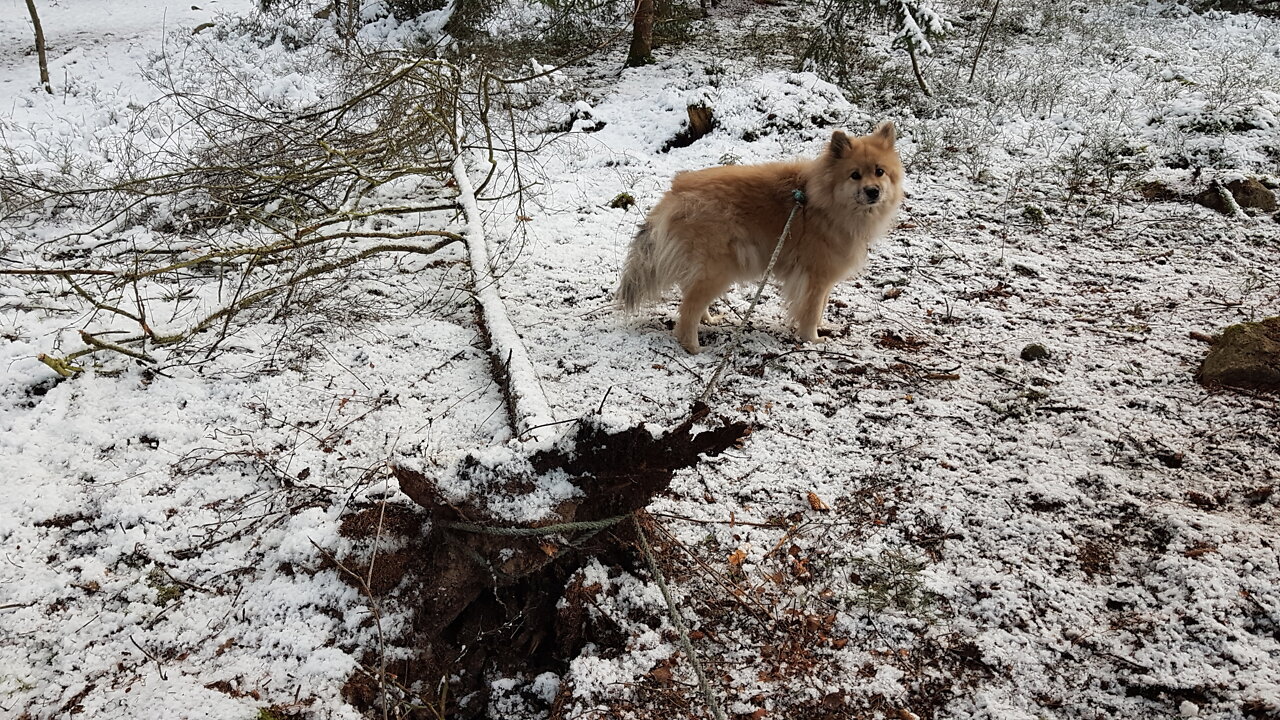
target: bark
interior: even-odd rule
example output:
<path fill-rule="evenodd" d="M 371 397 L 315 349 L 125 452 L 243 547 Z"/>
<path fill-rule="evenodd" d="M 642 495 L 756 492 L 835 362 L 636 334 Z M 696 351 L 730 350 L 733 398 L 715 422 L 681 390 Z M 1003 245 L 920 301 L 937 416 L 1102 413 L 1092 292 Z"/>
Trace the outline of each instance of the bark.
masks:
<path fill-rule="evenodd" d="M 654 0 L 636 0 L 632 38 L 626 67 L 637 67 L 653 63 L 652 50 L 652 38 L 655 19 L 655 9 Z"/>
<path fill-rule="evenodd" d="M 675 148 L 686 147 L 700 139 L 716 128 L 717 124 L 713 108 L 702 103 L 687 105 L 688 121 L 683 129 L 664 144 L 660 152 L 666 153 Z"/>

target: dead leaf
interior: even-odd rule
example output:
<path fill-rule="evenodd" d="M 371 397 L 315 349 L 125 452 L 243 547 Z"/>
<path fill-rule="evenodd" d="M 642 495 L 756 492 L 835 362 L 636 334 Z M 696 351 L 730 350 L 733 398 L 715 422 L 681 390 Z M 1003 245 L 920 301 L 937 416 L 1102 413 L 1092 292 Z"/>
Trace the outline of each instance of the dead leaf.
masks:
<path fill-rule="evenodd" d="M 738 549 L 728 557 L 728 564 L 732 567 L 740 567 L 746 558 L 746 554 L 742 549 Z"/>
<path fill-rule="evenodd" d="M 815 493 L 810 490 L 807 494 L 807 498 L 810 506 L 814 511 L 830 511 L 832 508 Z"/>

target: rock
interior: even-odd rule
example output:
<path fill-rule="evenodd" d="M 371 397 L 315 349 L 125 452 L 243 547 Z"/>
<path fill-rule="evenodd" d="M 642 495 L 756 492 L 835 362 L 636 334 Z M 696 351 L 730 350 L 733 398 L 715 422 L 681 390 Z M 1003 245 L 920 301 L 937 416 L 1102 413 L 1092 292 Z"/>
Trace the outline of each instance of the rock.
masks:
<path fill-rule="evenodd" d="M 1198 381 L 1207 386 L 1228 386 L 1257 390 L 1280 391 L 1280 317 L 1273 317 L 1260 322 L 1242 323 L 1227 327 L 1214 341 L 1197 374 Z"/>
<path fill-rule="evenodd" d="M 1020 354 L 1021 359 L 1025 361 L 1037 361 L 1049 357 L 1050 353 L 1046 347 L 1041 344 L 1035 343 L 1025 345 Z"/>
<path fill-rule="evenodd" d="M 1246 209 L 1254 209 L 1264 212 L 1274 212 L 1277 208 L 1277 200 L 1274 192 L 1256 178 L 1247 178 L 1234 180 L 1227 183 L 1227 188 L 1236 200 L 1237 204 Z"/>
<path fill-rule="evenodd" d="M 1217 185 L 1213 185 L 1192 198 L 1195 203 L 1213 210 L 1225 215 L 1234 215 L 1233 210 L 1227 203 L 1220 193 Z"/>
<path fill-rule="evenodd" d="M 1278 208 L 1275 193 L 1254 177 L 1231 180 L 1224 185 L 1241 209 L 1251 209 L 1262 212 L 1273 212 Z M 1216 186 L 1211 186 L 1193 198 L 1196 203 L 1224 214 L 1232 215 L 1232 209 L 1228 207 Z"/>

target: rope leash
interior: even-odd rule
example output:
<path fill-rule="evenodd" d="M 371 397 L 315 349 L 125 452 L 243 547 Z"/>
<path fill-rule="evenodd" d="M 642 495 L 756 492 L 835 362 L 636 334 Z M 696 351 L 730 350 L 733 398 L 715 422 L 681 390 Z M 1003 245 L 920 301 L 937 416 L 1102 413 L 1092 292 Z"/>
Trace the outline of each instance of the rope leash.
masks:
<path fill-rule="evenodd" d="M 532 537 L 574 532 L 585 530 L 598 531 L 609 527 L 626 519 L 630 515 L 622 515 L 593 521 L 570 522 L 537 527 L 498 527 L 458 521 L 437 521 L 437 525 L 444 528 L 480 534 L 485 534 L 510 537 Z"/>
<path fill-rule="evenodd" d="M 678 632 L 682 648 L 693 668 L 699 688 L 715 720 L 725 720 L 726 716 L 707 680 L 701 663 L 695 651 L 687 629 L 667 586 L 664 576 L 658 566 L 637 515 L 632 515 L 637 537 L 650 571 L 656 582 L 666 603 L 672 623 Z"/>
<path fill-rule="evenodd" d="M 564 533 L 574 533 L 580 530 L 590 530 L 583 536 L 568 543 L 568 547 L 581 547 L 606 528 L 610 528 L 627 519 L 627 515 L 614 515 L 613 518 L 606 518 L 598 520 L 585 520 L 578 523 L 559 523 L 555 525 L 545 525 L 539 528 L 507 528 L 471 523 L 464 523 L 460 520 L 436 520 L 436 527 L 484 536 L 493 536 L 513 538 L 541 537 Z M 470 560 L 485 569 L 495 578 L 509 576 L 493 566 L 492 562 L 467 544 L 454 542 L 453 544 Z M 449 538 L 445 535 L 445 542 L 449 542 Z"/>
<path fill-rule="evenodd" d="M 767 266 L 749 306 L 741 322 L 735 329 L 721 361 L 699 398 L 700 402 L 706 403 L 731 359 L 736 355 L 743 330 L 749 321 L 761 297 L 788 235 L 792 222 L 799 211 L 807 202 L 807 197 L 802 189 L 795 189 L 792 194 L 795 203 L 780 235 Z"/>

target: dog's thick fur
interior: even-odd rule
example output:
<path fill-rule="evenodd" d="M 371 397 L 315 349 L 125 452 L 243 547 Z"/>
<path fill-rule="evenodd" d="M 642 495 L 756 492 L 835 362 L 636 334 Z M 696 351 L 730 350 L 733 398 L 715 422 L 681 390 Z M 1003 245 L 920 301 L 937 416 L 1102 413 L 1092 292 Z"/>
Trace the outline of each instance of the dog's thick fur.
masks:
<path fill-rule="evenodd" d="M 824 153 L 816 159 L 749 166 L 725 166 L 676 174 L 671 188 L 649 214 L 630 247 L 616 295 L 619 302 L 629 313 L 660 299 L 665 289 L 677 284 L 683 293 L 676 328 L 677 339 L 689 353 L 699 353 L 698 327 L 702 319 L 711 320 L 709 305 L 732 285 L 761 277 L 795 202 L 793 191 L 802 189 L 808 201 L 796 215 L 774 271 L 801 339 L 818 342 L 818 329 L 832 287 L 864 266 L 869 245 L 888 230 L 903 196 L 903 168 L 894 146 L 895 127 L 885 121 L 869 135 L 851 138 L 841 131 L 834 132 Z"/>

